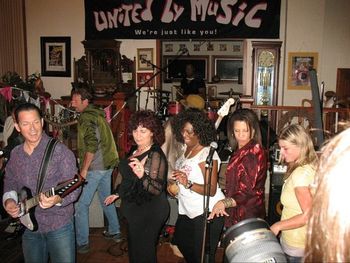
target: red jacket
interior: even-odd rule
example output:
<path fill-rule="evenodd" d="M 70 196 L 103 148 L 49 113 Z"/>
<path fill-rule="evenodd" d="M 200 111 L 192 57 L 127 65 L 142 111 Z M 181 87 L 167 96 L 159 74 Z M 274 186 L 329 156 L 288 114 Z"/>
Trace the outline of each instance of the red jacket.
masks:
<path fill-rule="evenodd" d="M 234 152 L 227 167 L 226 174 L 226 197 L 234 198 L 238 206 L 232 208 L 226 209 L 230 216 L 225 219 L 225 226 L 229 227 L 245 219 L 249 218 L 258 217 L 264 219 L 265 217 L 265 206 L 264 202 L 265 188 L 265 182 L 267 174 L 267 160 L 265 151 L 261 145 L 252 140 L 248 144 Z"/>

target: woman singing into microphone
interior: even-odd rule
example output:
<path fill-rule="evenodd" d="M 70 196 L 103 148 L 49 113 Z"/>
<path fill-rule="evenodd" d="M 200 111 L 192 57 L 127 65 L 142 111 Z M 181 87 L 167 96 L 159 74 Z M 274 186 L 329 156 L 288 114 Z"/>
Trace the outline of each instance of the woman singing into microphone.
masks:
<path fill-rule="evenodd" d="M 177 220 L 173 242 L 177 245 L 187 262 L 195 263 L 201 261 L 201 251 L 204 227 L 203 207 L 204 183 L 208 181 L 208 172 L 206 175 L 206 160 L 210 151 L 210 142 L 215 141 L 216 133 L 214 125 L 202 111 L 190 108 L 180 113 L 174 118 L 173 124 L 173 131 L 178 141 L 184 144 L 184 153 L 176 162 L 173 177 L 179 184 L 179 192 L 178 196 L 179 204 L 179 216 Z M 213 166 L 210 187 L 209 209 L 210 211 L 216 202 L 224 198 L 223 194 L 217 183 L 218 171 L 220 160 L 216 152 L 213 154 Z M 220 218 L 214 218 L 210 225 L 209 241 L 210 247 L 210 262 L 214 262 L 216 250 L 222 229 L 224 220 L 221 216 Z"/>

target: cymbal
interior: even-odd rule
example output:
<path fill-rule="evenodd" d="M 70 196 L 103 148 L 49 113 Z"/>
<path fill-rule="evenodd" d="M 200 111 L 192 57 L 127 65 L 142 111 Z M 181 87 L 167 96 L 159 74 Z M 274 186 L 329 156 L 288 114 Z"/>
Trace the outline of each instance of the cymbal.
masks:
<path fill-rule="evenodd" d="M 143 90 L 144 92 L 155 93 L 172 94 L 171 93 L 171 91 L 161 90 Z"/>
<path fill-rule="evenodd" d="M 210 96 L 209 101 L 221 101 L 225 99 L 225 98 L 211 97 Z"/>
<path fill-rule="evenodd" d="M 228 91 L 226 92 L 219 92 L 220 95 L 229 95 L 227 96 L 234 95 L 242 95 L 242 93 L 233 91 Z"/>

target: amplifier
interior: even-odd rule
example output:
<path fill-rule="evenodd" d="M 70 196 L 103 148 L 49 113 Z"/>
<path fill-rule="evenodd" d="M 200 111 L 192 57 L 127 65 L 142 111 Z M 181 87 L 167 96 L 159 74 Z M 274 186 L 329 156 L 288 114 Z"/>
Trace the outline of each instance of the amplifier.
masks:
<path fill-rule="evenodd" d="M 280 201 L 281 192 L 282 190 L 282 186 L 271 186 L 269 196 L 268 215 L 267 220 L 270 225 L 280 220 L 281 215 L 283 207 Z"/>
<path fill-rule="evenodd" d="M 280 197 L 282 189 L 282 187 L 284 183 L 284 176 L 287 170 L 287 166 L 285 165 L 279 164 L 277 160 L 275 160 L 275 161 L 272 165 L 272 171 L 270 181 L 269 206 L 268 204 L 268 218 L 267 218 L 270 225 L 280 220 L 282 209 L 282 205 L 280 201 Z"/>
<path fill-rule="evenodd" d="M 277 163 L 273 163 L 272 168 L 272 172 L 270 180 L 270 184 L 273 186 L 282 186 L 284 182 L 284 176 L 287 170 L 287 166 L 286 165 L 282 165 Z"/>

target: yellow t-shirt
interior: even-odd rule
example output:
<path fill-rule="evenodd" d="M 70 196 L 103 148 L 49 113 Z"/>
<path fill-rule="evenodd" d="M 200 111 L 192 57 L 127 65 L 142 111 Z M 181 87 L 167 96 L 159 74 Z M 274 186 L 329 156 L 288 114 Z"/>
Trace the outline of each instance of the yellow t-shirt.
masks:
<path fill-rule="evenodd" d="M 299 187 L 309 187 L 313 183 L 315 174 L 315 169 L 310 165 L 305 165 L 295 169 L 290 176 L 286 179 L 282 189 L 281 198 L 281 202 L 283 205 L 281 220 L 285 220 L 295 216 L 302 213 L 302 210 L 297 199 L 294 188 Z M 284 230 L 281 237 L 284 243 L 291 247 L 300 248 L 304 249 L 305 245 L 306 233 L 307 227 L 306 225 L 299 228 L 288 230 Z"/>

